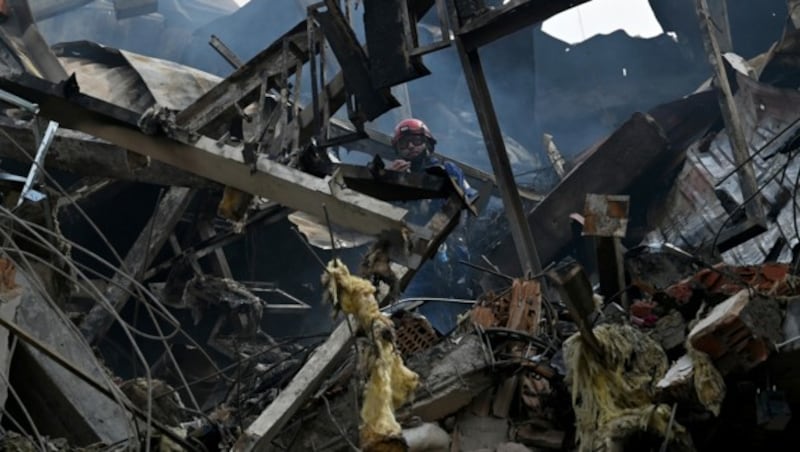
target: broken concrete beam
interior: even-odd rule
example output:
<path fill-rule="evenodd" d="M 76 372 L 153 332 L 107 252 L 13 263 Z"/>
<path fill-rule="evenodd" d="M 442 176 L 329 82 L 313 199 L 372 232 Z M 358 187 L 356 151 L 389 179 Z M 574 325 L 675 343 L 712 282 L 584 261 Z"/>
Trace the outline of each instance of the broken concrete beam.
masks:
<path fill-rule="evenodd" d="M 67 438 L 71 444 L 85 446 L 99 442 L 114 444 L 136 436 L 128 414 L 123 408 L 28 343 L 20 341 L 12 363 L 11 381 L 30 414 L 39 432 L 54 438 Z M 16 323 L 35 337 L 98 381 L 108 382 L 108 389 L 124 397 L 111 382 L 89 347 L 75 329 L 71 328 L 65 315 L 59 315 L 49 302 L 39 296 L 26 276 L 18 274 L 17 281 L 21 287 L 18 296 L 21 304 L 16 316 Z"/>
<path fill-rule="evenodd" d="M 734 370 L 749 370 L 767 359 L 773 346 L 782 340 L 782 323 L 780 309 L 777 301 L 757 295 L 751 295 L 749 290 L 742 290 L 713 308 L 709 314 L 698 322 L 689 334 L 689 340 L 694 348 L 708 354 L 720 371 L 724 374 Z"/>
<path fill-rule="evenodd" d="M 491 363 L 485 349 L 485 345 L 477 335 L 468 335 L 455 347 L 450 344 L 442 344 L 409 359 L 409 367 L 420 374 L 421 383 L 413 402 L 399 411 L 399 418 L 404 414 L 418 416 L 425 421 L 437 421 L 455 413 L 472 402 L 474 397 L 492 385 L 496 379 L 493 375 Z"/>

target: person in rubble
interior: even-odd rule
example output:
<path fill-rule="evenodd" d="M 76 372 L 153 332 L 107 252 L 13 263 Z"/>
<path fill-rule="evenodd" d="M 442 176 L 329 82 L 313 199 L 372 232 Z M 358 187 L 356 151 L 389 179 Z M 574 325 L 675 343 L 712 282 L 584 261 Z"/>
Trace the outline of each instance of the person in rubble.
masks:
<path fill-rule="evenodd" d="M 446 175 L 457 189 L 467 205 L 472 204 L 477 198 L 477 192 L 467 183 L 462 169 L 455 163 L 437 158 L 433 153 L 437 142 L 427 125 L 419 119 L 410 118 L 401 121 L 395 126 L 392 143 L 398 158 L 389 163 L 386 168 L 393 171 L 421 173 L 423 172 Z M 464 227 L 456 229 L 440 247 L 432 262 L 418 274 L 404 292 L 405 297 L 463 297 L 472 295 L 467 282 L 467 267 L 458 262 L 462 260 L 469 261 L 469 251 L 464 234 Z M 425 201 L 409 209 L 412 217 L 431 216 L 441 203 Z"/>

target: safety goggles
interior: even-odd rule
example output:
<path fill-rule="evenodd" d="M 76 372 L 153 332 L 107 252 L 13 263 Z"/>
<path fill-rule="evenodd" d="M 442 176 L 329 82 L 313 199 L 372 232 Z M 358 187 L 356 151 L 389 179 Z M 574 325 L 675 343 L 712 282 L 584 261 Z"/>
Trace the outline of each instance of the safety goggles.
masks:
<path fill-rule="evenodd" d="M 397 141 L 397 149 L 403 149 L 407 148 L 411 146 L 418 146 L 426 143 L 426 138 L 422 135 L 409 134 L 400 137 Z"/>

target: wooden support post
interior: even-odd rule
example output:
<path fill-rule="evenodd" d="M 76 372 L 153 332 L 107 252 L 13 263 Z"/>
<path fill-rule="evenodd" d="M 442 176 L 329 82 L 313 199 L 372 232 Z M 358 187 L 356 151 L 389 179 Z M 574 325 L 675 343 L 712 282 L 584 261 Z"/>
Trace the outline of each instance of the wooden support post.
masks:
<path fill-rule="evenodd" d="M 764 216 L 754 171 L 749 159 L 749 150 L 740 116 L 733 95 L 723 61 L 721 47 L 717 39 L 707 0 L 695 0 L 697 13 L 699 17 L 700 27 L 709 61 L 712 67 L 716 83 L 719 90 L 719 101 L 726 130 L 730 140 L 735 162 L 739 169 L 738 173 L 745 209 L 749 220 L 762 220 Z"/>
<path fill-rule="evenodd" d="M 576 324 L 582 337 L 587 345 L 598 357 L 602 357 L 602 349 L 592 329 L 592 322 L 591 318 L 596 311 L 594 301 L 592 287 L 582 267 L 578 263 L 560 272 L 550 271 L 547 276 L 557 284 L 562 300 L 566 305 Z"/>
<path fill-rule="evenodd" d="M 623 257 L 623 249 L 620 238 L 616 237 L 601 237 L 599 236 L 594 238 L 596 250 L 598 271 L 598 275 L 600 286 L 599 293 L 603 296 L 605 300 L 614 301 L 619 300 L 622 306 L 626 311 L 630 305 L 626 290 L 624 264 Z"/>
<path fill-rule="evenodd" d="M 584 224 L 583 235 L 593 237 L 595 244 L 598 274 L 600 285 L 600 293 L 608 300 L 612 297 L 618 297 L 623 307 L 627 310 L 629 306 L 629 302 L 626 291 L 625 272 L 623 257 L 623 249 L 621 241 L 626 235 L 629 207 L 629 196 L 587 194 L 584 210 Z"/>
<path fill-rule="evenodd" d="M 167 240 L 183 214 L 196 190 L 182 187 L 172 187 L 166 193 L 161 200 L 155 213 L 148 222 L 129 251 L 120 270 L 115 274 L 104 292 L 105 297 L 116 311 L 120 312 L 125 305 L 130 296 L 130 291 L 133 283 L 127 275 L 136 279 L 149 267 Z M 98 303 L 90 311 L 80 325 L 80 330 L 89 343 L 93 343 L 104 336 L 113 323 L 114 317 L 103 304 Z"/>
<path fill-rule="evenodd" d="M 710 16 L 713 24 L 713 28 L 720 50 L 723 54 L 729 52 L 733 52 L 733 45 L 730 25 L 728 15 L 727 0 L 708 0 Z"/>

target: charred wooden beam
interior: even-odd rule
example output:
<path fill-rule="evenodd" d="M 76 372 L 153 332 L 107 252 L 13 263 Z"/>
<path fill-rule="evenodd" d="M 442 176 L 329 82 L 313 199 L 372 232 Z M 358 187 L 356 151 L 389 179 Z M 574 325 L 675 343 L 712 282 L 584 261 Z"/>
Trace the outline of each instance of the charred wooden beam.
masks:
<path fill-rule="evenodd" d="M 115 274 L 104 293 L 105 297 L 116 311 L 120 312 L 130 297 L 130 293 L 134 283 L 151 264 L 167 240 L 186 209 L 194 194 L 194 190 L 181 187 L 173 187 L 164 195 L 155 212 L 142 231 L 132 247 L 127 254 L 121 269 Z M 97 303 L 86 316 L 80 326 L 81 331 L 90 343 L 94 343 L 104 336 L 113 323 L 114 317 L 107 306 Z"/>
<path fill-rule="evenodd" d="M 217 36 L 212 34 L 209 43 L 230 65 L 237 69 L 244 65 L 244 62 Z"/>
<path fill-rule="evenodd" d="M 535 24 L 572 7 L 588 1 L 589 0 L 553 0 L 545 2 L 533 0 L 511 0 L 506 2 L 501 6 L 483 14 L 481 14 L 462 24 L 457 33 L 463 41 L 466 49 L 473 50 L 513 33 L 525 27 Z"/>
<path fill-rule="evenodd" d="M 406 0 L 389 0 L 381 3 L 371 2 L 364 2 L 364 24 L 367 46 L 369 52 L 370 78 L 375 88 L 388 88 L 430 74 L 423 64 L 420 56 L 412 56 L 410 52 L 416 47 L 415 18 L 410 18 Z"/>
<path fill-rule="evenodd" d="M 389 110 L 399 105 L 387 88 L 379 88 L 373 85 L 370 75 L 370 64 L 364 51 L 335 1 L 326 0 L 325 8 L 313 10 L 313 16 L 318 22 L 342 69 L 346 91 L 350 94 L 355 96 L 359 111 L 364 117 L 360 119 L 350 118 L 359 122 L 372 120 Z"/>
<path fill-rule="evenodd" d="M 374 162 L 372 167 L 368 167 L 361 165 L 336 165 L 335 170 L 343 179 L 347 186 L 357 191 L 385 201 L 414 200 L 447 197 L 451 190 L 449 182 L 442 176 L 414 173 L 407 173 L 387 170 L 383 168 L 378 168 Z"/>
<path fill-rule="evenodd" d="M 716 35 L 716 39 L 718 43 L 721 53 L 733 52 L 733 44 L 727 6 L 727 0 L 708 0 L 709 12 L 714 26 L 713 31 Z"/>
<path fill-rule="evenodd" d="M 604 296 L 607 302 L 613 301 L 611 297 L 619 297 L 622 305 L 627 311 L 629 305 L 626 289 L 622 245 L 621 240 L 625 237 L 628 223 L 629 197 L 622 195 L 607 195 L 587 194 L 584 212 L 584 226 L 583 235 L 593 237 L 595 242 L 598 274 L 600 285 L 600 294 Z"/>
<path fill-rule="evenodd" d="M 603 356 L 602 348 L 593 331 L 593 321 L 592 317 L 596 311 L 594 300 L 594 294 L 590 283 L 582 267 L 578 263 L 573 265 L 561 271 L 550 271 L 547 276 L 556 283 L 562 300 L 566 305 L 578 328 L 582 337 L 591 350 L 599 357 Z"/>
<path fill-rule="evenodd" d="M 312 353 L 304 365 L 294 377 L 287 387 L 283 389 L 277 398 L 270 403 L 254 422 L 250 424 L 234 445 L 231 450 L 235 452 L 263 451 L 270 450 L 270 443 L 297 411 L 313 394 L 349 350 L 354 338 L 350 332 L 357 327 L 348 325 L 349 317 L 331 333 L 327 340 Z"/>
<path fill-rule="evenodd" d="M 719 102 L 726 131 L 730 140 L 735 162 L 737 166 L 739 179 L 745 210 L 749 219 L 760 223 L 764 218 L 764 214 L 753 167 L 750 161 L 749 147 L 745 135 L 741 117 L 737 108 L 722 56 L 723 51 L 717 38 L 707 0 L 695 0 L 696 10 L 699 18 L 701 32 L 710 64 L 714 73 L 714 78 L 719 90 Z"/>
<path fill-rule="evenodd" d="M 47 43 L 38 31 L 27 0 L 5 0 L 12 12 L 1 24 L 5 35 L 6 42 L 11 42 L 13 46 L 24 47 L 27 51 L 27 57 L 22 62 L 22 67 L 55 84 L 67 80 L 68 76 L 65 70 L 53 53 Z M 4 60 L 5 64 L 11 60 Z"/>

